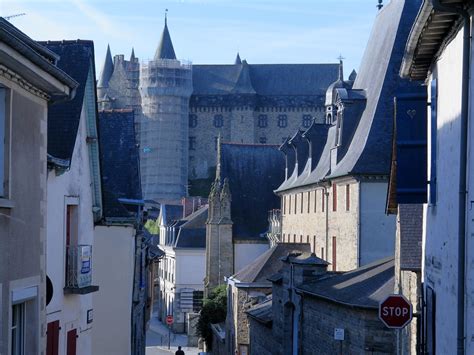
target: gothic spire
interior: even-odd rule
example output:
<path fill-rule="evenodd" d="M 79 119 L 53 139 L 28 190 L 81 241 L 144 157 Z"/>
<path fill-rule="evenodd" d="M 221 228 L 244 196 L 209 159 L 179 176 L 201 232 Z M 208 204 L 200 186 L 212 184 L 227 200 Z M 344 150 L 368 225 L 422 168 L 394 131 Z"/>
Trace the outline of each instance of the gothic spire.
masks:
<path fill-rule="evenodd" d="M 167 15 L 165 12 L 165 23 L 163 31 L 161 38 L 160 43 L 155 53 L 154 59 L 156 60 L 163 59 L 171 59 L 175 60 L 176 58 L 175 52 L 173 46 L 169 32 L 167 24 Z"/>
<path fill-rule="evenodd" d="M 239 54 L 237 51 L 237 55 L 235 61 L 234 65 L 235 64 L 237 65 L 242 64 L 242 62 Z"/>
<path fill-rule="evenodd" d="M 135 60 L 135 56 L 134 49 L 132 46 L 132 50 L 130 58 L 130 62 L 134 62 Z"/>
<path fill-rule="evenodd" d="M 98 88 L 108 87 L 108 83 L 113 73 L 114 69 L 110 48 L 110 46 L 108 45 L 105 59 L 101 74 L 97 85 Z"/>

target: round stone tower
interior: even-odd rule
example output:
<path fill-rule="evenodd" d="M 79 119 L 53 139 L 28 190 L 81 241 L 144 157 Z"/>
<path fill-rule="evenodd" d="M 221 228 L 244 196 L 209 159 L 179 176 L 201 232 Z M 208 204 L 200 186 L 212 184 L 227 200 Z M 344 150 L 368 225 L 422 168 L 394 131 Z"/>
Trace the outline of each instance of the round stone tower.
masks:
<path fill-rule="evenodd" d="M 189 102 L 192 91 L 192 64 L 177 60 L 172 43 L 165 18 L 165 25 L 160 44 L 156 51 L 154 58 L 146 63 L 142 63 L 140 71 L 140 91 L 143 114 L 140 119 L 140 155 L 142 190 L 144 199 L 151 199 L 161 202 L 173 202 L 187 195 L 188 163 L 188 128 Z"/>

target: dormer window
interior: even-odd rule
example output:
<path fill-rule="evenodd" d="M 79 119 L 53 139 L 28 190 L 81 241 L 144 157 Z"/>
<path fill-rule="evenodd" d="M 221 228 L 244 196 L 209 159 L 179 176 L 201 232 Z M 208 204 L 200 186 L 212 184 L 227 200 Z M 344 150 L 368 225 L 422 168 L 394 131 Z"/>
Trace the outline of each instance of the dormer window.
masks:
<path fill-rule="evenodd" d="M 219 128 L 221 128 L 222 127 L 224 123 L 223 122 L 223 116 L 220 114 L 214 116 L 214 123 L 213 121 L 214 127 Z"/>

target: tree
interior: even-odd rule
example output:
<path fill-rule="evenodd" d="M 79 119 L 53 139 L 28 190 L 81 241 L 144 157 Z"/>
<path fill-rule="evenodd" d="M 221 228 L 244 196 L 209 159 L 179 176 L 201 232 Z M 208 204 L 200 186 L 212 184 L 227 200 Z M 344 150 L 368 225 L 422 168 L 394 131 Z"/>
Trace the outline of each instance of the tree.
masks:
<path fill-rule="evenodd" d="M 208 298 L 204 299 L 197 326 L 197 332 L 205 341 L 208 349 L 212 351 L 212 333 L 211 324 L 219 323 L 225 321 L 227 306 L 227 296 L 226 285 L 220 285 L 212 290 Z"/>
<path fill-rule="evenodd" d="M 158 220 L 154 221 L 153 219 L 148 219 L 144 225 L 145 229 L 147 229 L 150 234 L 154 234 L 158 235 L 159 233 L 159 227 Z"/>

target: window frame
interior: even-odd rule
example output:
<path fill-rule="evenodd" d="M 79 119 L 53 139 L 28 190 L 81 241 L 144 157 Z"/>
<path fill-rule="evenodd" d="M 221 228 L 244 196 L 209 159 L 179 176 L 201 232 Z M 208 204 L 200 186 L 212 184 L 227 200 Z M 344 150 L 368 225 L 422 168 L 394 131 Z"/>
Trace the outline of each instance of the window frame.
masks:
<path fill-rule="evenodd" d="M 196 114 L 189 114 L 189 128 L 193 128 L 197 127 L 198 123 L 198 118 Z"/>
<path fill-rule="evenodd" d="M 309 128 L 311 125 L 313 118 L 310 114 L 304 114 L 302 117 L 302 127 L 305 128 Z"/>
<path fill-rule="evenodd" d="M 281 114 L 276 118 L 278 119 L 277 124 L 279 128 L 286 128 L 288 125 L 288 116 L 285 114 Z"/>
<path fill-rule="evenodd" d="M 268 116 L 265 114 L 260 114 L 258 117 L 257 126 L 260 128 L 264 128 L 268 127 Z"/>
<path fill-rule="evenodd" d="M 222 114 L 216 114 L 215 116 L 214 114 L 213 124 L 215 128 L 222 128 L 224 125 L 224 119 Z"/>

